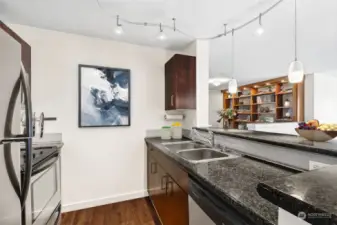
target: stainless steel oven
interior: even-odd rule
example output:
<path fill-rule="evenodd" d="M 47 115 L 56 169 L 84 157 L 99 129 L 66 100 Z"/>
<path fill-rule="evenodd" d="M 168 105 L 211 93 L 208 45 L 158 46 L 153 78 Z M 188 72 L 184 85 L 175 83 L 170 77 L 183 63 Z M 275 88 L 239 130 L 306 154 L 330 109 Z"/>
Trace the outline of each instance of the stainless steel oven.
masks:
<path fill-rule="evenodd" d="M 61 190 L 60 157 L 60 149 L 57 147 L 42 147 L 33 149 L 33 163 L 31 183 L 24 212 L 24 217 L 25 225 L 55 225 L 59 223 L 61 211 Z M 34 163 L 34 159 L 38 160 Z"/>

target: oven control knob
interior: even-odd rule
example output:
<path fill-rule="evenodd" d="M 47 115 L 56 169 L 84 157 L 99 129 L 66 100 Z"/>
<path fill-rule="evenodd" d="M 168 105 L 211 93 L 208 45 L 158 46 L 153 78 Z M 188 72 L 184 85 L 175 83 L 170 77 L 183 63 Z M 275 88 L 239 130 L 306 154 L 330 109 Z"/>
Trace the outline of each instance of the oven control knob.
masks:
<path fill-rule="evenodd" d="M 43 151 L 40 151 L 40 155 L 44 154 L 43 153 Z"/>
<path fill-rule="evenodd" d="M 33 159 L 37 156 L 35 155 L 37 154 L 33 153 Z"/>

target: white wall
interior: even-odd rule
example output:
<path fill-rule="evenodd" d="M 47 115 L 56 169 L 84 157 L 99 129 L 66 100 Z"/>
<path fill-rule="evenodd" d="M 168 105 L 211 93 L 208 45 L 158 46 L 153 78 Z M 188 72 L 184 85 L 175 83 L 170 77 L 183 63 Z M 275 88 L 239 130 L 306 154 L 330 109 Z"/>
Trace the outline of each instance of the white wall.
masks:
<path fill-rule="evenodd" d="M 219 122 L 218 124 L 217 121 L 219 118 L 217 111 L 223 109 L 223 94 L 218 90 L 209 90 L 209 124 L 213 126 L 217 127 L 219 126 Z"/>
<path fill-rule="evenodd" d="M 196 57 L 197 55 L 196 64 L 196 88 L 197 86 L 196 93 L 196 109 L 197 107 L 196 114 L 196 126 L 200 127 L 209 126 L 209 111 L 207 106 L 209 105 L 209 96 L 208 98 L 209 90 L 209 83 L 208 85 L 210 66 L 209 68 L 210 52 L 210 48 L 209 44 L 210 44 L 208 40 L 196 40 Z"/>
<path fill-rule="evenodd" d="M 333 71 L 329 71 L 316 73 L 314 75 L 314 97 L 313 101 L 314 105 L 314 118 L 319 120 L 322 123 L 337 123 L 337 100 L 336 98 L 337 94 L 337 90 L 336 86 L 337 82 L 337 70 Z"/>
<path fill-rule="evenodd" d="M 159 129 L 164 123 L 164 67 L 168 53 L 164 50 L 87 37 L 17 25 L 9 25 L 12 29 L 25 39 L 32 47 L 32 94 L 34 111 L 39 112 L 44 111 L 46 116 L 57 116 L 57 122 L 46 122 L 46 132 L 62 132 L 65 145 L 62 150 L 62 201 L 66 211 L 143 196 L 146 187 L 144 138 L 147 129 Z M 122 128 L 78 128 L 78 64 L 86 64 L 112 67 L 127 68 L 131 70 L 131 126 Z"/>

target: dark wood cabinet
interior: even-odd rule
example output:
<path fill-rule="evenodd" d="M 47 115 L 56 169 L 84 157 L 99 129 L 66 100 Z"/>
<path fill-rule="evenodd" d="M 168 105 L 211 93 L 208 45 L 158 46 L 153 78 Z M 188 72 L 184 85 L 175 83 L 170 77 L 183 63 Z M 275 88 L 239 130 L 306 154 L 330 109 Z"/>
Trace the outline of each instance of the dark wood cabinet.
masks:
<path fill-rule="evenodd" d="M 165 110 L 184 109 L 196 109 L 196 57 L 184 55 L 176 54 L 165 64 Z"/>
<path fill-rule="evenodd" d="M 189 225 L 188 199 L 188 195 L 185 188 L 182 188 L 181 185 L 188 182 L 188 174 L 182 170 L 178 168 L 178 165 L 172 165 L 170 160 L 166 158 L 163 154 L 154 149 L 148 148 L 148 165 L 147 169 L 148 179 L 148 190 L 149 196 L 154 206 L 163 225 Z M 175 170 L 172 172 L 168 166 L 174 166 Z M 179 177 L 180 179 L 178 182 L 174 177 Z M 180 170 L 180 174 L 178 174 L 177 170 Z M 183 179 L 184 176 L 187 179 Z"/>

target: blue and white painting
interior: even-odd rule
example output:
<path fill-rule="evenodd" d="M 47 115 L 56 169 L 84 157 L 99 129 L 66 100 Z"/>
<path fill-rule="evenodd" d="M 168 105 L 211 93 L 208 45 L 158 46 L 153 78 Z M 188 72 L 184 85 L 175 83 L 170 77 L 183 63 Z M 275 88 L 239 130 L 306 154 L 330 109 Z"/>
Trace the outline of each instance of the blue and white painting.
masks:
<path fill-rule="evenodd" d="M 126 69 L 113 68 L 99 67 L 95 66 L 79 65 L 79 85 L 80 91 L 79 98 L 80 102 L 79 122 L 79 127 L 94 127 L 117 126 L 130 126 L 130 70 Z"/>

